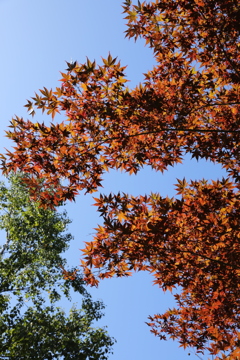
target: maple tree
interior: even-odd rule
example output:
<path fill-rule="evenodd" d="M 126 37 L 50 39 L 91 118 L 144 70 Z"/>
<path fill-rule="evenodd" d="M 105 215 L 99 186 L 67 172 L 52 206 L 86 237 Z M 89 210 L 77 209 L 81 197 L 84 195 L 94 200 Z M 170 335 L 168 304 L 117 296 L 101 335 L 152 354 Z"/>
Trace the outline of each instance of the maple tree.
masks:
<path fill-rule="evenodd" d="M 163 198 L 159 193 L 135 197 L 125 194 L 117 194 L 96 198 L 96 204 L 104 220 L 103 225 L 98 227 L 93 241 L 85 244 L 83 265 L 86 281 L 93 285 L 105 277 L 129 275 L 131 270 L 146 270 L 151 272 L 155 278 L 154 282 L 164 290 L 176 288 L 177 307 L 163 314 L 150 317 L 149 325 L 153 333 L 163 339 L 168 335 L 179 340 L 181 346 L 194 346 L 199 353 L 206 350 L 213 354 L 234 359 L 240 356 L 239 313 L 239 276 L 240 272 L 239 255 L 239 205 L 240 155 L 239 110 L 240 14 L 238 0 L 162 0 L 134 4 L 126 0 L 123 6 L 127 21 L 126 37 L 136 39 L 141 36 L 153 51 L 156 63 L 152 70 L 146 73 L 143 83 L 130 90 L 126 85 L 125 67 L 110 55 L 99 66 L 87 59 L 86 64 L 68 63 L 67 73 L 62 73 L 61 86 L 52 91 L 44 88 L 25 105 L 33 117 L 37 108 L 52 116 L 64 112 L 66 118 L 63 122 L 46 124 L 15 117 L 12 121 L 7 136 L 15 142 L 15 150 L 2 157 L 4 172 L 20 170 L 32 175 L 25 178 L 34 198 L 40 200 L 43 206 L 54 206 L 67 199 L 73 200 L 79 191 L 94 192 L 101 186 L 103 173 L 111 169 L 120 169 L 131 174 L 136 173 L 144 166 L 150 166 L 155 170 L 164 172 L 168 167 L 181 162 L 186 153 L 197 159 L 205 159 L 221 164 L 228 174 L 228 178 L 215 181 L 193 181 L 188 185 L 185 180 L 178 180 L 177 193 L 180 197 L 175 199 Z M 42 178 L 41 187 L 37 178 Z"/>

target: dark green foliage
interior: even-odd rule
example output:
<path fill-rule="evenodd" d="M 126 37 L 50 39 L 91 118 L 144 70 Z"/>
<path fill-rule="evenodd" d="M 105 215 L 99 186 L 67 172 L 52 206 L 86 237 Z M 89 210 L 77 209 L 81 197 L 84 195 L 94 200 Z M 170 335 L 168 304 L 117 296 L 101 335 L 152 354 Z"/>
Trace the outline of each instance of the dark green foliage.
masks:
<path fill-rule="evenodd" d="M 61 214 L 55 210 L 41 208 L 38 203 L 31 200 L 26 186 L 21 181 L 21 175 L 11 175 L 10 180 L 10 187 L 8 188 L 2 183 L 0 187 L 0 227 L 2 231 L 2 237 L 5 241 L 0 249 L 0 359 L 56 359 L 105 360 L 114 342 L 108 335 L 105 329 L 92 327 L 92 323 L 102 317 L 103 304 L 98 301 L 94 303 L 85 289 L 81 276 L 76 269 L 66 270 L 66 260 L 62 257 L 62 253 L 67 250 L 72 236 L 65 231 L 70 222 L 65 213 Z M 82 307 L 79 311 L 73 306 L 68 315 L 54 303 L 64 297 L 70 300 L 71 289 L 83 296 Z M 74 274 L 74 276 L 63 276 L 67 274 Z"/>

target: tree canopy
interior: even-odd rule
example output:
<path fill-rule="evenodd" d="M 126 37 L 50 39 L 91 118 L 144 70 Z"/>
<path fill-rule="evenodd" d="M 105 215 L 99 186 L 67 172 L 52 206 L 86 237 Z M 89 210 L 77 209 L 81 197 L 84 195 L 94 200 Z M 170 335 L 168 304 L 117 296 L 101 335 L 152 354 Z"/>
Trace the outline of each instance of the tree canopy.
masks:
<path fill-rule="evenodd" d="M 6 233 L 6 242 L 1 246 L 0 255 L 0 359 L 60 359 L 80 359 L 85 360 L 94 359 L 105 360 L 114 342 L 103 328 L 93 328 L 93 323 L 102 317 L 103 304 L 99 301 L 93 302 L 84 287 L 84 283 L 77 269 L 67 269 L 66 261 L 63 257 L 63 253 L 68 247 L 72 236 L 66 232 L 66 225 L 70 222 L 65 213 L 61 213 L 54 210 L 40 208 L 38 203 L 30 199 L 28 189 L 21 181 L 21 175 L 11 175 L 9 187 L 2 183 L 0 189 L 0 229 Z M 73 305 L 68 315 L 56 305 L 58 301 L 65 296 L 70 302 L 72 290 L 78 293 L 82 304 L 80 309 Z"/>
<path fill-rule="evenodd" d="M 93 241 L 85 244 L 83 265 L 86 282 L 96 286 L 100 278 L 129 275 L 131 270 L 147 270 L 153 274 L 155 283 L 165 290 L 176 288 L 177 306 L 164 314 L 152 316 L 149 323 L 153 333 L 165 340 L 167 334 L 179 340 L 181 346 L 194 346 L 200 353 L 205 351 L 234 359 L 239 355 L 239 276 L 240 272 L 239 255 L 239 207 L 240 153 L 239 108 L 240 15 L 238 1 L 234 0 L 160 0 L 134 4 L 126 0 L 123 6 L 127 21 L 126 37 L 137 39 L 141 36 L 152 50 L 156 63 L 152 69 L 146 73 L 143 83 L 130 90 L 126 84 L 125 67 L 110 55 L 99 66 L 87 59 L 86 64 L 68 63 L 67 72 L 62 73 L 61 86 L 52 91 L 44 88 L 25 105 L 33 117 L 37 108 L 54 117 L 58 113 L 64 113 L 66 117 L 63 122 L 46 124 L 15 117 L 12 121 L 7 136 L 15 142 L 15 150 L 2 157 L 4 172 L 20 170 L 32 175 L 25 178 L 34 199 L 39 200 L 43 206 L 54 206 L 67 199 L 73 200 L 79 191 L 94 192 L 102 185 L 102 174 L 110 169 L 119 169 L 135 175 L 143 166 L 150 166 L 157 171 L 163 172 L 183 160 L 187 153 L 196 159 L 205 159 L 221 164 L 228 174 L 227 178 L 214 181 L 199 180 L 188 183 L 183 179 L 177 181 L 177 198 L 171 199 L 155 194 L 136 197 L 126 194 L 102 195 L 94 200 L 105 222 L 97 230 Z M 44 180 L 40 188 L 36 176 Z M 98 275 L 92 272 L 92 268 L 99 271 Z"/>

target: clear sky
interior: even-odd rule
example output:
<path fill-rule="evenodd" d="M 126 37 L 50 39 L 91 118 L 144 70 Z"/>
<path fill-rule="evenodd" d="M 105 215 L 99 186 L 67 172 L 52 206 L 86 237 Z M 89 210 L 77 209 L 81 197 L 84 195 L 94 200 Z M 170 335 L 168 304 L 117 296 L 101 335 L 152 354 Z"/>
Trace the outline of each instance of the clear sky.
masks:
<path fill-rule="evenodd" d="M 59 72 L 66 69 L 66 61 L 85 62 L 86 56 L 91 60 L 101 61 L 101 56 L 106 58 L 110 50 L 113 57 L 118 56 L 123 65 L 128 65 L 127 71 L 130 87 L 139 83 L 143 78 L 142 74 L 151 68 L 154 63 L 151 51 L 145 47 L 142 41 L 135 43 L 124 38 L 125 28 L 120 0 L 40 0 L 0 0 L 0 28 L 1 50 L 0 64 L 1 80 L 0 96 L 1 102 L 1 118 L 0 127 L 1 135 L 0 152 L 4 152 L 4 147 L 10 148 L 12 143 L 3 135 L 13 115 L 28 117 L 25 108 L 26 100 L 43 87 L 52 88 L 56 87 L 61 76 Z M 152 284 L 152 279 L 149 274 L 140 273 L 128 278 L 103 280 L 98 289 L 89 289 L 95 299 L 102 299 L 106 305 L 105 316 L 100 323 L 107 325 L 110 334 L 118 340 L 110 360 L 171 360 L 198 359 L 195 355 L 179 348 L 177 343 L 170 340 L 166 342 L 160 341 L 150 333 L 146 323 L 148 315 L 164 312 L 167 308 L 173 305 L 171 294 L 163 292 Z M 215 179 L 225 174 L 221 167 L 202 161 L 192 161 L 188 158 L 183 163 L 162 174 L 154 172 L 150 169 L 145 169 L 136 176 L 130 176 L 119 172 L 113 171 L 106 175 L 102 193 L 122 191 L 135 195 L 153 192 L 159 192 L 163 195 L 173 196 L 176 178 L 196 179 L 209 178 Z M 71 265 L 78 265 L 84 241 L 90 241 L 95 227 L 100 221 L 93 205 L 92 196 L 80 194 L 76 202 L 67 204 L 66 209 L 73 222 L 69 228 L 75 238 L 67 257 Z M 79 299 L 73 297 L 73 302 L 77 303 Z"/>

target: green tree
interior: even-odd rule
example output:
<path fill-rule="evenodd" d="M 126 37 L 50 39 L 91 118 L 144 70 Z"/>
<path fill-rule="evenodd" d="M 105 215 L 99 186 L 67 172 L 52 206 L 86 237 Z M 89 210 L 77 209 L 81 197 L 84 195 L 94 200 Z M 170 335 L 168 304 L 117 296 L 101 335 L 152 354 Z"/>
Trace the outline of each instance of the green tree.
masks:
<path fill-rule="evenodd" d="M 11 175 L 9 188 L 2 182 L 0 186 L 0 228 L 6 232 L 6 239 L 0 250 L 0 359 L 72 359 L 91 360 L 95 359 L 104 360 L 110 351 L 114 341 L 109 336 L 104 328 L 93 328 L 93 322 L 102 317 L 103 304 L 98 301 L 94 303 L 85 289 L 81 276 L 76 269 L 67 269 L 66 259 L 62 257 L 62 253 L 66 251 L 72 238 L 70 234 L 66 233 L 67 226 L 70 222 L 65 213 L 60 213 L 54 210 L 40 208 L 37 202 L 30 200 L 27 186 L 22 183 L 20 175 Z M 72 307 L 68 315 L 56 304 L 64 295 L 70 302 L 72 289 L 83 297 L 81 309 Z"/>

